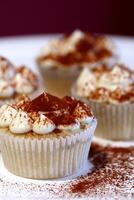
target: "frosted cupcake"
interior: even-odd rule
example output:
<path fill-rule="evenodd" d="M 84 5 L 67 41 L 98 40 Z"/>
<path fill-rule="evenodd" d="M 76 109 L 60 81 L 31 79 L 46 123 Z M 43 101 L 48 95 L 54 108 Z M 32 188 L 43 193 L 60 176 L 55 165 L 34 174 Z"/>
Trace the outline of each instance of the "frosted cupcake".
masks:
<path fill-rule="evenodd" d="M 122 65 L 117 64 L 110 68 L 105 65 L 99 65 L 92 69 L 85 68 L 78 79 L 72 90 L 72 94 L 77 98 L 82 100 L 91 106 L 98 120 L 98 126 L 96 131 L 96 135 L 103 138 L 114 140 L 130 140 L 134 139 L 134 125 L 133 121 L 134 117 L 134 71 L 131 70 Z"/>
<path fill-rule="evenodd" d="M 2 155 L 5 166 L 9 171 L 19 176 L 36 179 L 47 179 L 63 177 L 73 174 L 83 167 L 87 161 L 89 151 L 91 142 L 96 125 L 96 120 L 93 115 L 91 109 L 85 104 L 70 97 L 64 97 L 63 100 L 45 93 L 40 95 L 40 96 L 33 100 L 25 99 L 17 104 L 13 104 L 5 105 L 0 108 L 0 127 L 2 146 Z"/>
<path fill-rule="evenodd" d="M 36 75 L 30 70 L 26 67 L 25 66 L 21 66 L 17 68 L 9 61 L 5 58 L 4 57 L 0 57 L 0 106 L 8 102 L 18 101 L 19 100 L 22 98 L 22 95 L 34 95 L 37 91 L 39 88 L 39 82 Z"/>
<path fill-rule="evenodd" d="M 37 60 L 38 65 L 42 75 L 43 75 L 45 86 L 45 90 L 55 95 L 61 96 L 68 95 L 73 82 L 75 81 L 83 67 L 88 65 L 92 66 L 94 63 L 102 61 L 105 62 L 110 62 L 110 60 L 115 60 L 115 56 L 113 52 L 113 43 L 105 37 L 103 36 L 87 33 L 79 31 L 75 31 L 69 35 L 65 35 L 59 38 L 49 42 L 44 48 Z"/>

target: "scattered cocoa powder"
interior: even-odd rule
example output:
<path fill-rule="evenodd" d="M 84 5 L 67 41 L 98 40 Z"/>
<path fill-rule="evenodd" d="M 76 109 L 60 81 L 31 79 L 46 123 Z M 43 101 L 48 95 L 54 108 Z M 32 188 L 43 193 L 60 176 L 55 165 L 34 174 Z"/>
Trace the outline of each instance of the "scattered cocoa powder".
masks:
<path fill-rule="evenodd" d="M 74 182 L 70 185 L 70 192 L 75 193 L 77 197 L 83 194 L 98 194 L 102 195 L 103 191 L 106 195 L 107 194 L 110 188 L 107 188 L 111 186 L 114 194 L 121 192 L 122 195 L 126 195 L 127 193 L 131 192 L 134 194 L 134 147 L 126 148 L 114 148 L 109 146 L 107 147 L 103 147 L 99 145 L 95 144 L 93 144 L 91 148 L 90 155 L 90 159 L 94 166 L 92 173 L 89 173 L 85 176 L 81 177 Z M 128 192 L 127 189 L 131 189 Z M 132 188 L 133 188 L 133 192 L 132 192 Z"/>

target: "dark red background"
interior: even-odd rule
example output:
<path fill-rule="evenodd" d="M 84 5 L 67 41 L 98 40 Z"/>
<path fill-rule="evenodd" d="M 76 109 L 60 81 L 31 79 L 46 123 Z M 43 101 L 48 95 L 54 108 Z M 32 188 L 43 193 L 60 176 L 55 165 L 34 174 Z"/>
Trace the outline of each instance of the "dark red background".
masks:
<path fill-rule="evenodd" d="M 133 1 L 129 0 L 80 0 L 82 1 L 76 0 L 0 0 L 0 36 L 7 35 L 30 34 L 43 33 L 66 32 L 71 31 L 74 29 L 78 28 L 89 31 L 102 33 L 110 33 L 126 35 L 134 35 L 134 27 L 133 23 L 134 19 L 134 12 Z"/>

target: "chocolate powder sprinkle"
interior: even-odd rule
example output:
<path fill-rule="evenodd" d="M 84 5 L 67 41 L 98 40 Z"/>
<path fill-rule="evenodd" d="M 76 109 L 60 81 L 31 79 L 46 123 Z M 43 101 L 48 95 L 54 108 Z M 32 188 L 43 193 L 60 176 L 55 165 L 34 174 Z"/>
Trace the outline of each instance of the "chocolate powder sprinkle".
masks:
<path fill-rule="evenodd" d="M 131 194 L 134 198 L 134 147 L 126 148 L 118 148 L 106 147 L 102 147 L 96 144 L 93 144 L 91 149 L 90 158 L 91 162 L 94 164 L 94 168 L 92 172 L 83 177 L 81 177 L 75 182 L 71 184 L 70 189 L 71 192 L 76 194 L 76 196 L 80 196 L 83 194 L 91 195 L 89 194 L 99 195 L 103 196 L 105 193 L 106 197 L 109 192 L 109 190 L 111 190 L 113 194 L 118 196 L 119 194 L 124 197 Z"/>

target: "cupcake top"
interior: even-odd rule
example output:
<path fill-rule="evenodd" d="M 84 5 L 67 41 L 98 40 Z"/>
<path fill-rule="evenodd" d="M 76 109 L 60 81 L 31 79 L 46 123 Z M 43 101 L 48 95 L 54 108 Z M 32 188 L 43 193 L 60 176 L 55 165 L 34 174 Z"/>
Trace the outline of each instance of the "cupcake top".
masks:
<path fill-rule="evenodd" d="M 3 101 L 1 100 L 11 99 L 23 94 L 30 94 L 36 90 L 38 85 L 38 81 L 36 76 L 31 70 L 24 66 L 21 66 L 17 68 L 9 61 L 5 58 L 4 57 L 0 57 L 0 100 Z"/>
<path fill-rule="evenodd" d="M 63 35 L 63 36 L 59 38 L 49 42 L 44 48 L 41 54 L 38 58 L 37 60 L 40 65 L 47 67 L 62 67 L 66 68 L 78 65 L 79 63 L 79 67 L 81 67 L 85 64 L 90 63 L 92 63 L 103 60 L 107 58 L 112 57 L 113 54 L 112 49 L 112 42 L 107 39 L 106 37 L 95 34 L 88 33 L 77 30 L 72 33 L 67 35 Z"/>
<path fill-rule="evenodd" d="M 42 135 L 47 134 L 54 132 L 54 133 L 62 131 L 70 131 L 70 132 L 87 127 L 88 127 L 92 124 L 91 123 L 94 118 L 91 109 L 85 104 L 80 101 L 75 100 L 73 97 L 69 97 L 67 96 L 61 99 L 46 93 L 43 93 L 38 97 L 32 100 L 25 98 L 23 100 L 16 104 L 11 104 L 3 105 L 0 109 L 0 127 L 3 128 L 8 128 L 12 133 L 17 134 L 26 134 L 30 132 L 31 132 Z"/>
<path fill-rule="evenodd" d="M 10 61 L 5 58 L 1 56 L 0 57 L 0 79 L 6 79 L 7 80 L 13 78 L 13 77 L 15 74 L 15 69 L 13 65 Z"/>
<path fill-rule="evenodd" d="M 87 68 L 85 68 L 78 79 L 76 83 L 76 95 L 80 96 L 81 97 L 85 97 L 92 100 L 103 102 L 119 103 L 130 102 L 134 102 L 134 72 L 123 65 L 119 64 L 115 64 L 112 68 L 109 68 L 108 66 L 100 64 L 95 67 L 91 69 Z"/>

